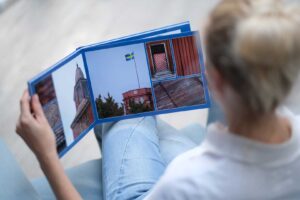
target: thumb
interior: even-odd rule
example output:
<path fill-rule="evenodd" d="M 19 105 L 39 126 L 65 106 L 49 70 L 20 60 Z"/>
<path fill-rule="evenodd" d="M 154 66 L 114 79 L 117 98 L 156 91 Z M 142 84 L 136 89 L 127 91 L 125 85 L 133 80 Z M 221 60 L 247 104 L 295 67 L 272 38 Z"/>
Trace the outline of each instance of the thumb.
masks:
<path fill-rule="evenodd" d="M 46 118 L 44 114 L 44 112 L 42 108 L 41 104 L 39 100 L 38 95 L 35 94 L 32 98 L 32 108 L 33 112 L 38 120 L 40 119 L 45 120 Z"/>

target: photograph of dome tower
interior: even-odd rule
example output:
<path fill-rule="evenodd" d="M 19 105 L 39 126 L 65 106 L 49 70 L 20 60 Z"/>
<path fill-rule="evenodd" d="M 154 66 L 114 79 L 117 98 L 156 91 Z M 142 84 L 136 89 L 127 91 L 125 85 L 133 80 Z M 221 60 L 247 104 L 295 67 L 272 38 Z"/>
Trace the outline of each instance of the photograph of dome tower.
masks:
<path fill-rule="evenodd" d="M 87 81 L 81 69 L 77 63 L 75 76 L 74 97 L 73 99 L 75 104 L 76 109 L 76 113 L 74 119 L 71 124 L 71 127 L 73 131 L 74 138 L 78 137 L 78 135 L 90 126 L 90 125 L 94 120 L 91 103 L 90 101 L 90 97 L 87 85 Z"/>
<path fill-rule="evenodd" d="M 60 68 L 52 73 L 53 82 L 55 89 L 58 104 L 62 121 L 64 133 L 66 140 L 67 146 L 71 144 L 77 137 L 91 126 L 94 121 L 94 116 L 90 99 L 90 95 L 87 81 L 86 77 L 86 73 L 83 62 L 82 55 L 79 55 L 69 61 Z"/>

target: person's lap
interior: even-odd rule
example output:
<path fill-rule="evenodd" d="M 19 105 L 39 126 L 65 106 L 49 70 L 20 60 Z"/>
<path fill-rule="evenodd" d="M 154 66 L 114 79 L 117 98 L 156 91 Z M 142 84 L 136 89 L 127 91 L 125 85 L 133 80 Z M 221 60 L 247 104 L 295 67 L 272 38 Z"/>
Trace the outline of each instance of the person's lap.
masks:
<path fill-rule="evenodd" d="M 142 199 L 158 180 L 165 170 L 166 165 L 160 151 L 158 133 L 157 135 L 156 117 L 146 117 L 120 121 L 113 124 L 105 124 L 98 127 L 102 130 L 95 131 L 98 139 L 102 140 L 101 144 L 102 148 L 102 162 L 103 190 L 105 199 Z M 218 106 L 212 101 L 212 106 L 209 112 L 208 124 L 216 120 L 224 122 L 224 117 Z"/>
<path fill-rule="evenodd" d="M 142 199 L 157 181 L 162 174 L 165 168 L 165 164 L 159 149 L 159 141 L 157 133 L 156 121 L 154 117 L 146 117 L 142 118 L 121 121 L 114 124 L 109 131 L 102 131 L 102 158 L 103 160 L 102 167 L 104 199 Z"/>

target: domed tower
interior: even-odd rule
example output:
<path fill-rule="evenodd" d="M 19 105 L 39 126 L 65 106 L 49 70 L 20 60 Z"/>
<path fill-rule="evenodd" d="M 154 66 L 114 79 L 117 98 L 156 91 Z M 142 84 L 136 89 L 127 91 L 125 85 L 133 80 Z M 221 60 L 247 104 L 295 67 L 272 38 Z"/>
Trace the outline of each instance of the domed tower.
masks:
<path fill-rule="evenodd" d="M 76 110 L 76 114 L 74 119 L 71 125 L 73 132 L 74 139 L 81 133 L 86 129 L 88 128 L 90 124 L 94 121 L 94 119 L 91 106 L 89 93 L 87 85 L 87 81 L 81 69 L 77 63 L 76 67 L 75 78 L 75 82 L 73 99 L 75 103 Z"/>

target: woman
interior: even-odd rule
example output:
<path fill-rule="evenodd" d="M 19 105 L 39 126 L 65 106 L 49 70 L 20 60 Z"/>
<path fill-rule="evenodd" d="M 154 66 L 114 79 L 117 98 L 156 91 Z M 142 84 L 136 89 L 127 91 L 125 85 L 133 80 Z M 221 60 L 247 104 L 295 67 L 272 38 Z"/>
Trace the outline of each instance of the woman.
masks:
<path fill-rule="evenodd" d="M 271 1 L 251 0 L 224 0 L 212 11 L 207 29 L 206 47 L 208 59 L 207 74 L 210 87 L 215 99 L 225 113 L 228 127 L 218 123 L 210 125 L 208 129 L 208 137 L 200 146 L 177 157 L 167 168 L 160 154 L 154 118 L 145 118 L 118 122 L 108 131 L 102 132 L 104 198 L 109 199 L 260 199 L 300 199 L 300 193 L 300 119 L 286 110 L 278 108 L 288 94 L 298 74 L 300 63 L 300 29 L 299 8 L 275 0 Z M 32 97 L 31 103 L 26 91 L 21 99 L 21 113 L 20 120 L 17 126 L 17 131 L 36 155 L 58 199 L 80 199 L 80 195 L 76 191 L 64 173 L 56 153 L 54 136 L 45 118 L 37 96 Z"/>

